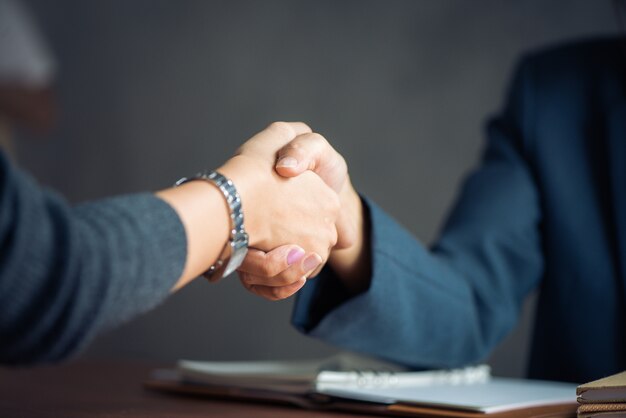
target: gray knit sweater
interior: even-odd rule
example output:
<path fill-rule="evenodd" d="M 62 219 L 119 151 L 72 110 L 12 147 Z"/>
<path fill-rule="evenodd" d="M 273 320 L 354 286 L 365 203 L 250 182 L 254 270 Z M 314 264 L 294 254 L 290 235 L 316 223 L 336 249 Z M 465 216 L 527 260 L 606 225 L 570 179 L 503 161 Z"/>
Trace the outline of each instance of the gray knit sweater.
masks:
<path fill-rule="evenodd" d="M 0 364 L 15 364 L 57 361 L 78 351 L 101 330 L 112 327 L 155 306 L 165 298 L 182 271 L 186 255 L 186 239 L 184 229 L 174 210 L 163 201 L 148 193 L 117 197 L 72 207 L 55 193 L 42 188 L 27 174 L 13 166 L 0 151 Z"/>

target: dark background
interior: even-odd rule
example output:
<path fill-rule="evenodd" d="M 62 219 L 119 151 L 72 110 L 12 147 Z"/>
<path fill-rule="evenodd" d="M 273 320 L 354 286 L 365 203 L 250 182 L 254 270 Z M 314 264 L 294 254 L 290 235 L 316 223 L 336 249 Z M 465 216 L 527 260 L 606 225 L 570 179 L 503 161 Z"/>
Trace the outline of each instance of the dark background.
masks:
<path fill-rule="evenodd" d="M 452 201 L 462 176 L 475 165 L 482 146 L 484 119 L 498 110 L 511 72 L 519 56 L 530 49 L 581 38 L 616 33 L 617 25 L 611 2 L 606 0 L 441 0 L 207 1 L 121 0 L 107 1 L 28 1 L 59 63 L 57 89 L 61 112 L 59 123 L 50 138 L 26 138 L 18 143 L 18 160 L 43 183 L 58 190 L 75 202 L 112 195 L 167 187 L 180 177 L 221 164 L 244 140 L 273 120 L 304 120 L 327 137 L 348 161 L 353 182 L 359 191 L 373 198 L 423 241 L 432 241 Z M 98 339 L 84 356 L 158 359 L 172 361 L 181 357 L 218 360 L 316 357 L 334 352 L 332 348 L 298 334 L 289 324 L 292 300 L 270 303 L 248 294 L 233 276 L 214 286 L 200 280 L 179 292 L 156 310 Z M 532 321 L 532 297 L 519 326 L 490 360 L 497 373 L 516 376 L 524 373 L 527 333 Z"/>

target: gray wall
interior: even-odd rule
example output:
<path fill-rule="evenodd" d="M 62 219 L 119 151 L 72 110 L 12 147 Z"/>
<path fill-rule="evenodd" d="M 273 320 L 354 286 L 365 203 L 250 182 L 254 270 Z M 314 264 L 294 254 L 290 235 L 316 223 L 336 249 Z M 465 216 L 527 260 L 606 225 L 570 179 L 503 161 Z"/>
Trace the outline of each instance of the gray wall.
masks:
<path fill-rule="evenodd" d="M 484 119 L 498 109 L 510 73 L 519 55 L 530 48 L 591 35 L 615 33 L 616 27 L 610 1 L 561 0 L 505 1 L 501 0 L 355 1 L 163 1 L 30 1 L 59 60 L 58 92 L 62 113 L 59 125 L 48 140 L 30 139 L 20 142 L 19 160 L 41 180 L 76 201 L 167 186 L 176 178 L 223 162 L 241 142 L 273 120 L 304 120 L 326 136 L 347 159 L 353 180 L 358 189 L 376 200 L 423 241 L 433 240 L 464 174 L 475 164 L 482 144 Z M 248 294 L 233 276 L 216 286 L 198 280 L 151 313 L 99 338 L 85 355 L 173 360 L 180 357 L 215 359 L 301 358 L 329 354 L 333 348 L 299 335 L 289 325 L 292 300 L 272 304 Z M 527 307 L 522 323 L 491 359 L 497 373 L 512 375 L 523 374 L 531 308 Z"/>

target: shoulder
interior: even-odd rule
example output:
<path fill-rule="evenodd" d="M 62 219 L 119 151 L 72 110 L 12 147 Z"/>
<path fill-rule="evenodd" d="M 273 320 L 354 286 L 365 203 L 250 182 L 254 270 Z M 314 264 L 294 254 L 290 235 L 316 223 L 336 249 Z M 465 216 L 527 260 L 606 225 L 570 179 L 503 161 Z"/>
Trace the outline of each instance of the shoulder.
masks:
<path fill-rule="evenodd" d="M 598 95 L 615 94 L 621 90 L 626 80 L 626 38 L 610 38 L 606 37 L 581 40 L 554 45 L 538 49 L 525 54 L 519 61 L 516 78 L 522 81 L 523 87 L 533 89 L 539 104 L 542 100 L 557 99 L 580 100 L 589 99 L 593 96 L 594 101 L 598 99 L 604 100 L 608 99 Z"/>
<path fill-rule="evenodd" d="M 607 108 L 611 102 L 624 100 L 626 81 L 626 38 L 595 38 L 553 45 L 532 51 L 524 55 L 519 61 L 509 91 L 503 116 L 518 129 L 524 148 L 543 138 L 542 132 L 558 129 L 564 133 L 569 132 L 573 135 L 579 135 L 580 124 Z"/>
<path fill-rule="evenodd" d="M 561 149 L 565 141 L 570 146 L 577 144 L 583 147 L 585 126 L 589 127 L 600 123 L 599 116 L 615 102 L 625 101 L 626 85 L 626 38 L 595 38 L 552 45 L 528 52 L 520 58 L 505 98 L 503 107 L 496 117 L 490 120 L 489 128 L 504 132 L 515 148 L 529 161 L 541 155 L 552 155 L 554 146 Z"/>
<path fill-rule="evenodd" d="M 520 66 L 526 66 L 545 74 L 558 74 L 562 76 L 577 76 L 582 77 L 592 75 L 599 70 L 610 68 L 617 70 L 623 69 L 626 62 L 626 38 L 607 37 L 573 41 L 552 45 L 531 51 L 522 57 Z"/>

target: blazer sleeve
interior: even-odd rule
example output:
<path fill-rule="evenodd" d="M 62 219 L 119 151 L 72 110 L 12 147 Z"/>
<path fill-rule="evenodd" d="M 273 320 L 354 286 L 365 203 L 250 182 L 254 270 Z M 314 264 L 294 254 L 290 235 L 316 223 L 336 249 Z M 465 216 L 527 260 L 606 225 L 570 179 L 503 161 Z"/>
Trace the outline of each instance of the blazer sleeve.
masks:
<path fill-rule="evenodd" d="M 165 298 L 183 270 L 186 254 L 186 238 L 184 229 L 177 215 L 168 204 L 149 193 L 124 196 L 71 207 L 55 193 L 41 188 L 30 176 L 14 167 L 0 154 L 0 363 L 19 364 L 56 361 L 65 358 L 79 350 L 99 331 L 116 325 L 153 307 Z"/>
<path fill-rule="evenodd" d="M 543 269 L 540 229 L 541 215 L 539 195 L 531 168 L 526 157 L 526 143 L 532 134 L 532 78 L 528 65 L 522 64 L 516 73 L 504 112 L 488 124 L 488 140 L 480 166 L 467 178 L 440 236 L 429 251 L 373 202 L 365 200 L 371 225 L 371 249 L 372 273 L 370 289 L 361 294 L 350 298 L 330 269 L 326 268 L 321 276 L 309 282 L 300 293 L 293 314 L 293 325 L 303 332 L 341 347 L 370 354 L 416 367 L 452 367 L 482 360 L 512 328 L 516 322 L 525 296 L 539 283 Z"/>

